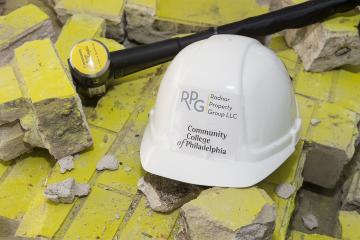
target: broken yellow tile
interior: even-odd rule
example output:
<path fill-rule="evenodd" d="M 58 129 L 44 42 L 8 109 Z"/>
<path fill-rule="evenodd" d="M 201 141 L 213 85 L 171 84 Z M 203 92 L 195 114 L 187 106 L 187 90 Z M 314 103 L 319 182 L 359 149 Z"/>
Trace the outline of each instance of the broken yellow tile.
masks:
<path fill-rule="evenodd" d="M 63 27 L 61 32 L 55 44 L 55 46 L 65 66 L 69 65 L 67 61 L 70 55 L 70 52 L 73 46 L 78 42 L 82 40 L 97 37 L 103 36 L 105 29 L 105 20 L 101 18 L 83 14 L 76 14 L 71 17 L 66 23 Z"/>
<path fill-rule="evenodd" d="M 302 170 L 303 166 L 300 166 L 304 163 L 301 160 L 301 155 L 303 148 L 303 143 L 301 140 L 297 145 L 295 151 L 279 168 L 263 181 L 274 184 L 289 183 L 295 185 L 293 186 L 298 185 L 298 181 L 297 177 L 299 178 L 301 175 Z"/>
<path fill-rule="evenodd" d="M 296 94 L 296 99 L 299 111 L 300 116 L 302 121 L 301 133 L 301 137 L 304 138 L 306 137 L 310 124 L 315 107 L 316 104 L 315 101 L 309 98 Z"/>
<path fill-rule="evenodd" d="M 33 4 L 29 4 L 14 11 L 4 16 L 0 16 L 0 49 L 7 47 L 9 44 L 19 38 L 21 34 L 24 34 L 24 32 L 31 32 L 36 26 L 40 24 L 44 21 L 49 19 L 48 15 L 47 15 L 37 7 Z"/>
<path fill-rule="evenodd" d="M 317 234 L 309 234 L 296 231 L 291 231 L 290 235 L 288 239 L 289 240 L 336 240 L 338 239 L 329 236 Z"/>
<path fill-rule="evenodd" d="M 56 233 L 69 213 L 73 206 L 73 204 L 55 204 L 46 200 L 43 194 L 44 189 L 41 189 L 35 196 L 17 231 L 17 236 L 30 237 L 35 237 L 39 235 L 50 238 Z M 61 174 L 59 168 L 58 163 L 54 168 L 51 175 L 49 177 L 47 183 L 49 184 L 62 181 L 72 176 L 77 182 L 83 183 L 88 182 L 95 171 L 97 162 L 102 158 L 115 139 L 115 135 L 98 128 L 92 127 L 91 130 L 94 141 L 94 147 L 82 153 L 74 159 L 74 169 L 70 172 L 66 172 L 65 174 Z"/>
<path fill-rule="evenodd" d="M 340 211 L 339 214 L 339 220 L 341 227 L 342 232 L 341 237 L 342 235 L 342 240 L 356 240 L 360 239 L 360 227 L 359 229 L 360 223 L 360 215 L 358 212 L 354 211 L 349 212 L 345 211 Z"/>
<path fill-rule="evenodd" d="M 34 194 L 41 186 L 49 173 L 54 162 L 48 154 L 41 151 L 35 151 L 32 155 L 18 161 L 0 185 L 0 216 L 12 219 L 20 219 L 21 217 L 26 211 Z"/>
<path fill-rule="evenodd" d="M 315 73 L 307 72 L 303 69 L 297 74 L 295 88 L 295 92 L 299 94 L 317 99 L 327 101 L 329 98 L 331 88 L 334 81 L 338 73 L 337 71 L 332 71 L 319 73 Z"/>
<path fill-rule="evenodd" d="M 360 76 L 358 73 L 354 73 L 347 71 L 340 70 L 337 79 L 336 78 L 335 89 L 333 90 L 333 94 L 332 101 L 333 101 L 340 104 L 346 108 L 358 113 L 360 113 Z"/>
<path fill-rule="evenodd" d="M 156 16 L 160 19 L 194 25 L 219 25 L 241 20 L 245 18 L 265 13 L 268 11 L 267 7 L 258 5 L 256 1 L 250 0 L 244 0 L 240 1 L 234 0 L 224 0 L 220 1 L 214 0 L 199 0 L 195 1 L 189 0 L 184 0 L 180 1 L 174 0 L 157 0 L 156 11 Z"/>
<path fill-rule="evenodd" d="M 118 235 L 118 239 L 142 239 L 147 237 L 157 239 L 170 239 L 168 238 L 177 219 L 180 211 L 174 211 L 168 214 L 157 213 L 151 210 L 147 205 L 146 198 L 142 197 L 132 215 Z"/>
<path fill-rule="evenodd" d="M 351 158 L 354 152 L 354 130 L 358 121 L 357 114 L 346 109 L 340 105 L 333 103 L 322 102 L 318 104 L 314 111 L 313 118 L 321 121 L 315 126 L 310 126 L 307 136 L 307 140 L 315 142 L 315 143 L 338 149 L 346 154 L 348 158 Z"/>
<path fill-rule="evenodd" d="M 71 0 L 59 0 L 57 6 L 55 7 L 59 8 L 63 8 L 70 12 L 77 13 L 81 12 L 86 13 L 90 13 L 91 15 L 108 16 L 109 18 L 113 17 L 117 17 L 122 14 L 122 13 L 124 6 L 125 1 L 123 0 L 104 0 L 100 1 L 86 0 L 79 0 L 75 1 Z"/>
<path fill-rule="evenodd" d="M 71 224 L 63 239 L 67 239 L 71 240 L 76 239 L 112 239 L 116 233 L 117 230 L 130 206 L 132 199 L 124 195 L 94 186 L 81 209 Z"/>
<path fill-rule="evenodd" d="M 28 42 L 15 50 L 15 55 L 17 68 L 21 75 L 28 92 L 30 98 L 33 104 L 50 98 L 63 98 L 75 96 L 76 92 L 70 81 L 69 77 L 64 70 L 63 66 L 59 60 L 56 52 L 49 38 L 44 40 L 39 40 Z"/>
<path fill-rule="evenodd" d="M 133 111 L 136 104 L 139 98 L 141 97 L 145 87 L 149 80 L 149 78 L 144 78 L 135 81 L 127 82 L 115 86 L 109 90 L 105 96 L 101 98 L 93 114 L 88 120 L 93 125 L 108 129 L 115 132 L 119 132 Z"/>

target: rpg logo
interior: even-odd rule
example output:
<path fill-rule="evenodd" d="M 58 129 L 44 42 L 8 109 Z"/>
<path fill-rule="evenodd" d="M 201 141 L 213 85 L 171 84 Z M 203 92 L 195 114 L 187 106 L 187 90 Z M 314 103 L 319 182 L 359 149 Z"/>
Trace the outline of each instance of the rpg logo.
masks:
<path fill-rule="evenodd" d="M 204 110 L 204 100 L 199 99 L 198 100 L 199 96 L 197 91 L 182 91 L 181 98 L 181 103 L 185 103 L 187 107 L 189 110 L 190 111 L 194 110 L 198 112 L 203 112 Z"/>

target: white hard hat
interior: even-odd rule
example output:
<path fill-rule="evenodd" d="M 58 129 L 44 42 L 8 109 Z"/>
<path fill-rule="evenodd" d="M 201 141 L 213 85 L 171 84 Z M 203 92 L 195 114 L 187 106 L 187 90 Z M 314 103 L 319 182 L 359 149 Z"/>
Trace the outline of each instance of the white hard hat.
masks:
<path fill-rule="evenodd" d="M 216 35 L 206 40 L 200 41 L 188 46 L 177 55 L 167 70 L 160 86 L 155 107 L 150 113 L 150 121 L 145 131 L 141 146 L 141 162 L 144 169 L 154 174 L 184 182 L 201 185 L 231 187 L 248 187 L 261 181 L 279 167 L 293 152 L 298 141 L 301 123 L 299 118 L 291 81 L 284 66 L 274 53 L 254 39 L 235 35 Z"/>

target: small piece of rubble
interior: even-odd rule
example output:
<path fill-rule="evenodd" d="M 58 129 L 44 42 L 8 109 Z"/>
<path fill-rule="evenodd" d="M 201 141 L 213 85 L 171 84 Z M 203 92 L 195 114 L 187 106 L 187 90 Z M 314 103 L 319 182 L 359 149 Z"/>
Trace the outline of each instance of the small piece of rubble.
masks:
<path fill-rule="evenodd" d="M 65 173 L 67 171 L 71 171 L 74 167 L 74 157 L 70 155 L 70 156 L 65 157 L 58 160 L 57 163 L 58 163 L 60 167 L 60 171 L 61 173 Z"/>
<path fill-rule="evenodd" d="M 295 187 L 292 185 L 288 183 L 281 183 L 283 184 L 279 184 L 276 188 L 275 191 L 278 196 L 284 199 L 287 199 L 292 196 L 292 195 L 295 191 Z"/>
<path fill-rule="evenodd" d="M 198 198 L 184 205 L 180 210 L 182 228 L 176 238 L 180 240 L 188 239 L 207 240 L 254 239 L 258 240 L 263 239 L 268 240 L 272 239 L 275 226 L 276 213 L 273 200 L 269 197 L 265 191 L 257 187 L 240 189 L 230 188 L 220 188 L 216 187 L 203 191 Z"/>
<path fill-rule="evenodd" d="M 312 230 L 318 227 L 318 221 L 315 215 L 311 214 L 307 214 L 303 216 L 302 215 L 302 220 L 304 225 L 307 229 Z"/>
<path fill-rule="evenodd" d="M 82 184 L 76 183 L 74 179 L 73 178 L 69 178 L 61 182 L 48 185 L 44 193 L 46 198 L 51 201 L 57 203 L 72 203 L 74 200 L 76 196 L 81 197 L 86 196 L 89 194 L 90 190 L 90 186 L 87 184 Z"/>
<path fill-rule="evenodd" d="M 147 199 L 150 206 L 154 211 L 168 213 L 197 197 L 204 188 L 204 187 L 199 186 L 185 183 L 169 179 L 151 174 L 147 174 L 138 181 L 138 189 L 143 192 Z"/>
<path fill-rule="evenodd" d="M 107 170 L 117 170 L 119 167 L 119 162 L 115 156 L 111 154 L 107 154 L 98 162 L 96 168 L 98 171 Z"/>
<path fill-rule="evenodd" d="M 128 166 L 124 166 L 124 171 L 128 172 L 132 171 L 132 168 Z"/>
<path fill-rule="evenodd" d="M 310 122 L 312 126 L 314 126 L 318 125 L 321 121 L 321 120 L 314 118 L 313 119 L 312 118 Z"/>

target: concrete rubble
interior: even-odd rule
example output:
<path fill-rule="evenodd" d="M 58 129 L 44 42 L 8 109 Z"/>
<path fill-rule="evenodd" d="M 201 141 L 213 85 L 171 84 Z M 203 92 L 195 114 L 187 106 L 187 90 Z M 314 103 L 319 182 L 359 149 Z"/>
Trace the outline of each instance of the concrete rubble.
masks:
<path fill-rule="evenodd" d="M 287 199 L 292 196 L 295 191 L 296 190 L 294 186 L 288 183 L 283 183 L 281 184 L 280 184 L 276 187 L 275 191 L 278 196 L 284 199 Z"/>
<path fill-rule="evenodd" d="M 48 15 L 35 5 L 29 4 L 14 11 L 5 16 L 0 16 L 0 24 L 1 28 L 0 35 L 0 66 L 4 65 L 10 62 L 14 55 L 14 49 L 20 46 L 25 42 L 38 39 L 51 38 L 54 36 L 54 30 L 50 19 Z"/>
<path fill-rule="evenodd" d="M 66 171 L 71 171 L 74 167 L 74 157 L 72 156 L 69 156 L 62 158 L 57 161 L 58 165 L 59 163 L 60 168 L 60 172 L 63 173 L 68 172 Z"/>
<path fill-rule="evenodd" d="M 151 174 L 147 174 L 138 181 L 138 189 L 145 195 L 152 210 L 165 213 L 170 212 L 197 197 L 204 188 L 199 186 L 194 185 L 180 182 L 162 177 Z"/>
<path fill-rule="evenodd" d="M 360 64 L 360 42 L 359 33 L 357 27 L 360 17 L 358 10 L 354 10 L 346 15 L 344 15 L 332 18 L 320 24 L 315 24 L 304 28 L 292 30 L 285 30 L 284 36 L 289 46 L 293 47 L 303 61 L 304 68 L 308 71 L 321 72 L 333 69 L 347 64 L 354 65 Z M 288 0 L 272 0 L 272 9 L 280 8 L 292 5 L 301 2 L 305 2 L 305 0 L 298 1 Z"/>
<path fill-rule="evenodd" d="M 181 224 L 184 229 L 180 234 L 184 239 L 211 240 L 215 240 L 220 239 L 224 240 L 237 239 L 249 239 L 260 240 L 264 239 L 268 240 L 272 239 L 272 235 L 275 227 L 275 222 L 276 216 L 274 204 L 271 198 L 267 195 L 265 191 L 256 187 L 244 189 L 224 188 L 213 188 L 203 191 L 198 198 L 184 205 L 181 209 Z M 252 200 L 257 198 L 257 202 Z"/>
<path fill-rule="evenodd" d="M 48 185 L 44 193 L 45 197 L 49 200 L 56 203 L 63 203 L 68 204 L 72 203 L 75 199 L 75 197 L 83 197 L 88 195 L 90 191 L 90 186 L 87 184 L 82 184 L 76 183 L 74 179 L 73 178 L 69 178 L 61 182 Z"/>
<path fill-rule="evenodd" d="M 150 43 L 159 41 L 167 39 L 179 34 L 191 33 L 201 31 L 207 29 L 207 27 L 198 26 L 182 24 L 158 19 L 156 17 L 156 11 L 155 4 L 144 4 L 143 2 L 134 0 L 128 0 L 125 6 L 126 20 L 127 24 L 126 29 L 129 39 L 135 41 L 139 43 Z"/>
<path fill-rule="evenodd" d="M 96 166 L 96 170 L 100 171 L 105 170 L 117 170 L 119 167 L 119 162 L 115 156 L 111 154 L 107 154 L 98 162 Z"/>
<path fill-rule="evenodd" d="M 315 215 L 311 214 L 307 214 L 303 216 L 302 215 L 302 220 L 304 225 L 307 229 L 312 230 L 318 227 L 319 225 L 318 221 Z"/>

